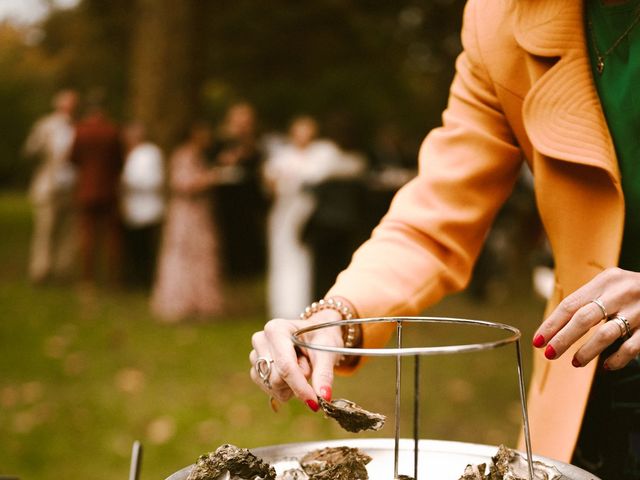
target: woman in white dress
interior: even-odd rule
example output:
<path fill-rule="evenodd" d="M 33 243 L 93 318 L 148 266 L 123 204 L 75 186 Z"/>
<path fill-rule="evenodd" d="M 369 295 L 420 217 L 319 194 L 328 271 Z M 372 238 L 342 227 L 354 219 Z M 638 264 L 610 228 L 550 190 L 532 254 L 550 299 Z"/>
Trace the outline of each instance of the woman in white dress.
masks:
<path fill-rule="evenodd" d="M 266 185 L 273 195 L 273 202 L 268 221 L 268 233 L 269 249 L 268 298 L 271 316 L 282 318 L 296 318 L 305 306 L 309 304 L 312 296 L 313 273 L 312 269 L 313 261 L 311 249 L 301 240 L 303 230 L 315 207 L 315 198 L 308 187 L 332 177 L 352 172 L 351 163 L 333 142 L 317 139 L 318 125 L 312 117 L 300 116 L 292 122 L 289 132 L 289 140 L 286 144 L 275 149 L 265 164 L 264 173 Z"/>

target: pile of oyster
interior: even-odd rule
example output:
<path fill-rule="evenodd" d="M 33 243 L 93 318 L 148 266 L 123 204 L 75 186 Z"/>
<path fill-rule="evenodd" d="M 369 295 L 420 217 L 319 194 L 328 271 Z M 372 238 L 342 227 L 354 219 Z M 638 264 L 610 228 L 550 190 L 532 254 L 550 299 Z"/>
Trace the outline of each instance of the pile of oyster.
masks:
<path fill-rule="evenodd" d="M 304 456 L 296 467 L 284 472 L 277 480 L 368 480 L 366 465 L 372 458 L 355 448 L 337 447 L 313 451 Z M 269 464 L 258 458 L 248 450 L 226 444 L 219 447 L 216 451 L 199 457 L 187 480 L 276 480 L 275 470 Z M 356 433 L 365 430 L 379 430 L 384 425 L 386 417 L 380 414 L 369 412 L 353 402 L 341 398 L 329 402 L 318 396 L 319 403 L 327 417 L 333 418 L 347 431 Z"/>
<path fill-rule="evenodd" d="M 275 480 L 276 476 L 275 469 L 265 462 L 254 455 L 247 449 L 241 448 L 228 444 L 224 444 L 214 452 L 202 455 L 198 459 L 186 480 Z"/>
<path fill-rule="evenodd" d="M 368 480 L 368 474 L 366 466 L 371 460 L 371 457 L 356 448 L 342 446 L 338 447 L 326 448 L 310 452 L 300 459 L 300 467 L 287 470 L 282 473 L 277 480 Z"/>
<path fill-rule="evenodd" d="M 186 480 L 368 480 L 367 464 L 371 461 L 371 457 L 358 449 L 345 446 L 321 449 L 310 452 L 300 459 L 291 459 L 290 468 L 277 476 L 274 468 L 266 462 L 253 455 L 249 450 L 226 444 L 219 447 L 216 451 L 199 457 Z M 459 480 L 528 480 L 528 464 L 523 456 L 501 445 L 488 468 L 486 464 L 468 465 Z M 359 432 L 365 430 L 379 430 L 385 424 L 386 416 L 365 410 L 350 400 L 339 399 L 329 402 L 318 396 L 318 401 L 326 416 L 334 419 L 348 432 Z M 534 480 L 562 480 L 566 478 L 554 467 L 534 461 Z M 402 480 L 412 480 L 411 477 L 401 476 Z"/>
<path fill-rule="evenodd" d="M 492 463 L 489 467 L 489 471 L 485 473 L 486 469 L 486 464 L 474 465 L 468 465 L 459 480 L 529 480 L 528 465 L 527 460 L 520 454 L 511 450 L 503 445 L 500 445 L 498 452 L 492 459 Z M 555 467 L 547 465 L 538 461 L 534 461 L 534 480 L 559 480 L 566 479 Z"/>
<path fill-rule="evenodd" d="M 274 468 L 254 455 L 247 449 L 240 448 L 225 443 L 214 452 L 200 456 L 186 480 L 368 480 L 366 466 L 372 458 L 356 448 L 342 447 L 326 448 L 310 452 L 300 459 L 293 468 L 286 470 L 277 477 Z"/>

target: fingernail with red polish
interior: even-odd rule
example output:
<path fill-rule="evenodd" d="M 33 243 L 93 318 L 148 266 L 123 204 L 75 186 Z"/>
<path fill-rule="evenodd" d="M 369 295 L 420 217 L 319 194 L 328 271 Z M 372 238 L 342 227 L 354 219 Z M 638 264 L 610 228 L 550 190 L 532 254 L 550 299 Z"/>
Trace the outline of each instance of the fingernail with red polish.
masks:
<path fill-rule="evenodd" d="M 310 409 L 315 412 L 317 412 L 319 408 L 319 406 L 317 402 L 313 400 L 310 399 L 305 402 Z"/>
<path fill-rule="evenodd" d="M 556 356 L 556 352 L 552 345 L 548 345 L 545 350 L 544 354 L 546 358 L 551 360 L 555 358 Z"/>
<path fill-rule="evenodd" d="M 543 336 L 539 334 L 539 335 L 536 336 L 533 341 L 533 346 L 537 348 L 538 348 L 542 347 L 545 343 L 545 340 Z"/>
<path fill-rule="evenodd" d="M 606 362 L 603 364 L 603 368 L 608 371 L 612 369 L 610 367 Z"/>
<path fill-rule="evenodd" d="M 321 397 L 325 399 L 327 401 L 331 401 L 332 395 L 332 388 L 329 386 L 324 386 L 320 388 Z"/>
<path fill-rule="evenodd" d="M 581 367 L 582 366 L 580 362 L 574 357 L 572 360 L 572 365 L 577 368 Z"/>

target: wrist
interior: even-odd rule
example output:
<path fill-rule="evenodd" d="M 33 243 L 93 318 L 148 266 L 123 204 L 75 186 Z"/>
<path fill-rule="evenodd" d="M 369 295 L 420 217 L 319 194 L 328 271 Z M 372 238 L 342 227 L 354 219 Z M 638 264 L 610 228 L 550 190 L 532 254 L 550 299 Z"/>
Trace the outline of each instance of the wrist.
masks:
<path fill-rule="evenodd" d="M 331 297 L 311 303 L 300 315 L 300 320 L 310 320 L 314 323 L 322 323 L 346 321 L 352 320 L 355 316 L 355 312 L 351 303 L 341 297 Z M 362 346 L 362 326 L 359 324 L 342 324 L 340 329 L 342 344 L 343 348 L 356 348 Z M 335 366 L 354 366 L 359 360 L 359 356 L 349 355 L 342 355 Z"/>

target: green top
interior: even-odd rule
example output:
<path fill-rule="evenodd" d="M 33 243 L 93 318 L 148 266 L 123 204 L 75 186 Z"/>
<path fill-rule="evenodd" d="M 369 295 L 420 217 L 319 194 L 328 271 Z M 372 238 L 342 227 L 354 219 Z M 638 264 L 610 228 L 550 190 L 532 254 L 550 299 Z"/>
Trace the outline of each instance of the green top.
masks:
<path fill-rule="evenodd" d="M 615 5 L 603 5 L 601 0 L 587 0 L 587 21 L 591 23 L 591 28 L 587 27 L 588 42 L 595 83 L 615 147 L 621 173 L 626 209 L 625 230 L 619 266 L 627 270 L 640 271 L 640 21 L 632 29 L 604 59 L 604 68 L 600 74 L 597 69 L 597 51 L 602 55 L 610 49 L 636 19 L 640 13 L 640 0 L 631 0 Z"/>

